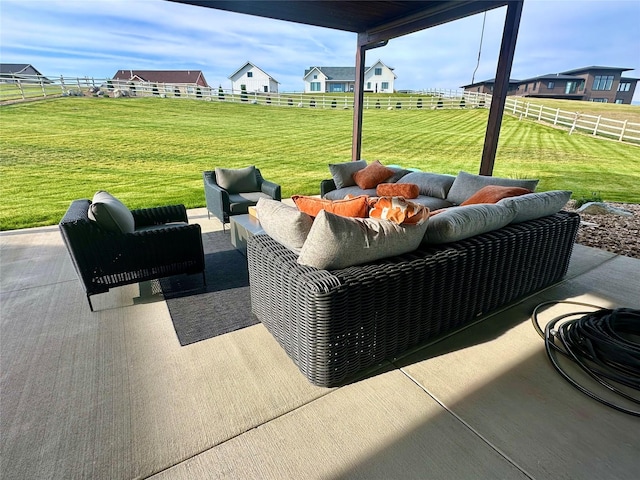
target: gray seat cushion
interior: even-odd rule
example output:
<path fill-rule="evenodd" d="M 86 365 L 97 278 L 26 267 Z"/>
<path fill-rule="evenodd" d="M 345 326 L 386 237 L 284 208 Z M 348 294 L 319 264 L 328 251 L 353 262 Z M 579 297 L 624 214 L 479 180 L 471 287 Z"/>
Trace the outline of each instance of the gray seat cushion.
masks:
<path fill-rule="evenodd" d="M 215 168 L 216 183 L 222 188 L 226 190 L 230 193 L 236 193 L 251 192 L 259 190 L 255 166 L 250 166 L 242 169 L 237 169 Z"/>
<path fill-rule="evenodd" d="M 91 204 L 88 210 L 88 217 L 106 230 L 118 233 L 132 233 L 135 229 L 135 221 L 131 212 L 122 202 L 105 191 L 98 191 L 94 196 Z"/>
<path fill-rule="evenodd" d="M 331 191 L 325 194 L 324 198 L 330 200 L 340 200 L 344 199 L 346 195 L 350 194 L 354 196 L 366 195 L 371 196 L 376 196 L 376 188 L 364 190 L 357 186 L 350 186 Z"/>
<path fill-rule="evenodd" d="M 256 205 L 260 198 L 264 198 L 271 199 L 270 196 L 261 192 L 248 192 L 244 193 L 231 194 L 229 195 L 230 205 L 230 214 L 243 214 L 248 213 L 248 207 Z"/>

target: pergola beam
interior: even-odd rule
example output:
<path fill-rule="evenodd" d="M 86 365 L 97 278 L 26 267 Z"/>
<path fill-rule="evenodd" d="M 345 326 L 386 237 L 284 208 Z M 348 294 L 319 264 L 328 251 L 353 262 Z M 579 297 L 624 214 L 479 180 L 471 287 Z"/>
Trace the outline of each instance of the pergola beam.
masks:
<path fill-rule="evenodd" d="M 495 78 L 495 82 L 489 114 L 479 174 L 488 176 L 492 175 L 499 137 L 504 108 L 508 91 L 509 82 L 522 10 L 523 1 L 516 1 L 508 4 L 501 46 Z"/>

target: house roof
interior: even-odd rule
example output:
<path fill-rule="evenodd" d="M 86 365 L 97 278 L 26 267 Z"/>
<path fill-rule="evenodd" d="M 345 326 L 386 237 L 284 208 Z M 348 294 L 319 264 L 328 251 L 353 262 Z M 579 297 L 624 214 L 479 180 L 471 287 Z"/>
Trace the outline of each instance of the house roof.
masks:
<path fill-rule="evenodd" d="M 113 79 L 118 80 L 137 80 L 156 83 L 174 83 L 197 84 L 208 88 L 208 85 L 201 70 L 139 70 L 123 69 L 118 71 L 114 74 Z"/>
<path fill-rule="evenodd" d="M 573 75 L 564 74 L 558 73 L 552 73 L 529 78 L 520 81 L 520 83 L 525 83 L 533 81 L 546 80 L 575 80 L 580 77 Z"/>
<path fill-rule="evenodd" d="M 279 82 L 274 78 L 266 72 L 251 62 L 249 62 L 249 61 L 244 64 L 227 78 L 231 79 L 238 73 L 248 65 L 249 65 L 263 73 L 272 80 L 279 84 L 281 82 Z"/>
<path fill-rule="evenodd" d="M 43 76 L 33 65 L 29 64 L 4 63 L 3 63 L 0 63 L 0 73 L 5 74 L 27 74 L 24 72 L 30 69 L 34 71 L 33 75 L 38 75 Z"/>
<path fill-rule="evenodd" d="M 460 88 L 465 88 L 483 85 L 491 85 L 495 84 L 495 78 L 485 80 L 476 82 L 470 84 L 464 85 Z M 515 79 L 511 79 L 511 77 L 509 80 L 509 84 L 518 84 L 522 81 Z"/>
<path fill-rule="evenodd" d="M 304 78 L 306 78 L 308 74 L 314 70 L 318 70 L 324 74 L 329 81 L 355 81 L 356 73 L 356 67 L 330 67 L 316 66 L 308 69 L 305 69 Z M 378 60 L 373 66 L 365 67 L 365 73 L 375 67 L 376 65 L 381 64 L 393 71 L 393 68 L 386 66 L 382 61 Z M 394 73 L 394 77 L 397 78 L 397 77 Z"/>
<path fill-rule="evenodd" d="M 599 70 L 620 71 L 620 72 L 624 71 L 635 70 L 632 68 L 612 67 L 602 66 L 587 66 L 589 67 L 584 67 L 576 69 L 560 72 L 562 74 L 569 75 L 573 75 L 590 71 L 595 70 Z"/>

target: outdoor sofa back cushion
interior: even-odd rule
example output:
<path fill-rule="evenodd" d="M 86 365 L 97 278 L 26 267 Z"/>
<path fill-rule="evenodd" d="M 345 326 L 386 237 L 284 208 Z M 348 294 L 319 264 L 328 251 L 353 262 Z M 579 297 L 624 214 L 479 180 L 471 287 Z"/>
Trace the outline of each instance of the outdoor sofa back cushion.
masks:
<path fill-rule="evenodd" d="M 424 243 L 433 244 L 442 244 L 462 240 L 483 233 L 502 228 L 511 222 L 516 215 L 516 211 L 512 208 L 497 204 L 479 204 L 475 205 L 452 207 L 445 209 L 430 217 L 427 223 L 427 229 L 424 236 Z"/>
<path fill-rule="evenodd" d="M 119 200 L 105 191 L 98 191 L 95 194 L 88 210 L 88 217 L 106 230 L 118 233 L 133 233 L 135 230 L 135 221 L 133 216 L 129 209 Z"/>
<path fill-rule="evenodd" d="M 337 189 L 357 185 L 352 175 L 360 170 L 365 168 L 367 164 L 365 160 L 346 162 L 335 164 L 329 164 L 329 169 Z"/>
<path fill-rule="evenodd" d="M 339 216 L 322 210 L 316 218 L 300 253 L 297 262 L 304 265 L 312 266 L 316 268 L 329 270 L 345 268 L 412 251 L 419 247 L 429 220 L 417 225 L 402 225 L 386 220 L 351 218 Z"/>
<path fill-rule="evenodd" d="M 498 202 L 498 205 L 502 205 L 516 209 L 516 214 L 511 223 L 519 223 L 554 214 L 560 211 L 570 199 L 572 191 L 554 190 L 543 192 L 536 192 L 519 196 L 506 198 Z"/>
<path fill-rule="evenodd" d="M 277 242 L 296 253 L 299 254 L 313 223 L 312 217 L 294 207 L 272 199 L 260 198 L 256 205 L 257 216 L 264 231 Z"/>
<path fill-rule="evenodd" d="M 450 189 L 456 178 L 452 175 L 421 172 L 413 172 L 404 176 L 398 180 L 397 184 L 404 184 L 406 183 L 418 185 L 420 195 L 442 199 L 446 199 Z"/>
<path fill-rule="evenodd" d="M 460 171 L 454 181 L 447 195 L 447 200 L 455 204 L 460 205 L 483 187 L 489 185 L 494 185 L 525 188 L 533 192 L 537 186 L 539 180 L 535 179 L 517 179 L 503 178 L 470 174 L 464 171 Z"/>
<path fill-rule="evenodd" d="M 255 192 L 259 190 L 255 166 L 250 166 L 242 169 L 215 168 L 216 183 L 222 188 L 232 194 L 237 193 Z"/>

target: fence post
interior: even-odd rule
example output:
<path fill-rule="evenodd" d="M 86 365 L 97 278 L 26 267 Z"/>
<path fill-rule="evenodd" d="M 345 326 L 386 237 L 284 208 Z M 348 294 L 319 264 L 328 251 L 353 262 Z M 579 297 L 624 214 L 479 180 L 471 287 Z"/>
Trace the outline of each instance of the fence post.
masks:
<path fill-rule="evenodd" d="M 597 129 L 598 129 L 601 118 L 601 115 L 599 115 L 596 121 L 592 135 L 595 136 L 597 135 Z"/>
<path fill-rule="evenodd" d="M 513 113 L 515 116 L 517 109 L 517 98 L 514 99 L 513 108 Z"/>
<path fill-rule="evenodd" d="M 557 125 L 558 117 L 559 117 L 559 113 L 560 109 L 558 108 L 557 107 L 555 116 L 554 120 L 553 125 Z"/>
<path fill-rule="evenodd" d="M 543 107 L 541 104 L 539 107 L 538 121 L 541 121 L 542 117 L 542 113 Z"/>
<path fill-rule="evenodd" d="M 65 90 L 64 78 L 61 74 L 60 79 L 60 83 L 62 94 L 64 94 Z"/>
<path fill-rule="evenodd" d="M 619 138 L 619 141 L 623 141 L 625 132 L 627 125 L 628 120 L 625 120 L 623 124 Z"/>
<path fill-rule="evenodd" d="M 571 135 L 575 129 L 576 128 L 576 124 L 579 116 L 580 115 L 576 112 L 574 116 L 574 121 L 572 127 L 570 128 L 569 135 Z"/>
<path fill-rule="evenodd" d="M 46 98 L 46 91 L 44 85 L 44 80 L 42 79 L 40 79 L 40 84 L 43 96 L 44 97 Z"/>
<path fill-rule="evenodd" d="M 22 86 L 22 83 L 20 79 L 15 79 L 21 94 L 21 96 L 23 100 L 26 98 L 25 95 L 24 90 Z"/>

